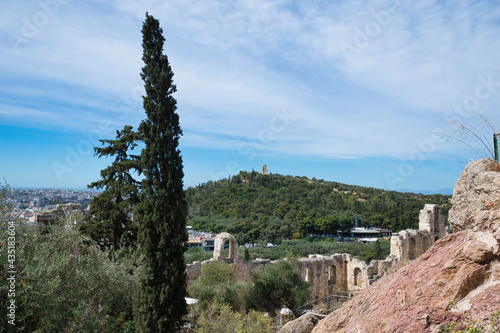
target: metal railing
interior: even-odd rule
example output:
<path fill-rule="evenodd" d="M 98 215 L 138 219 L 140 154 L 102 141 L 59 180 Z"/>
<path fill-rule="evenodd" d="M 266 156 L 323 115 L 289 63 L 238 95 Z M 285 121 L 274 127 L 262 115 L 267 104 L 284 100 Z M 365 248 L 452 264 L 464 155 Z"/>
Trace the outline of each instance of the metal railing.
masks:
<path fill-rule="evenodd" d="M 360 292 L 358 291 L 338 291 L 333 294 L 322 298 L 317 299 L 298 308 L 299 312 L 302 315 L 307 313 L 312 312 L 323 315 L 329 314 L 339 308 L 341 308 L 344 303 L 350 300 Z M 273 332 L 278 332 L 280 328 L 290 321 L 295 319 L 291 313 L 289 314 L 283 314 L 276 316 L 273 320 L 273 324 L 272 328 Z"/>

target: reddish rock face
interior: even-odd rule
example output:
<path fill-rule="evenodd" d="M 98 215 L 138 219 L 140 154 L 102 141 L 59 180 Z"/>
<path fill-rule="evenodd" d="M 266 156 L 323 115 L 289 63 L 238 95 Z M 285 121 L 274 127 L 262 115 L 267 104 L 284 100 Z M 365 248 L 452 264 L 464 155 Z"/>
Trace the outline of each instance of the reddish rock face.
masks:
<path fill-rule="evenodd" d="M 456 233 L 448 236 L 435 243 L 425 254 L 393 274 L 383 278 L 364 290 L 350 302 L 331 314 L 316 326 L 312 333 L 351 332 L 355 333 L 366 332 L 439 332 L 440 325 L 454 321 L 465 322 L 464 313 L 484 322 L 491 318 L 492 314 L 500 310 L 500 173 L 490 166 L 491 160 L 479 160 L 468 165 L 456 185 L 450 213 L 450 221 Z M 449 302 L 454 302 L 457 308 L 452 308 Z"/>
<path fill-rule="evenodd" d="M 361 292 L 361 294 L 319 323 L 312 333 L 350 332 L 429 332 L 433 326 L 453 321 L 462 320 L 462 312 L 452 309 L 450 302 L 456 302 L 460 310 L 465 310 L 477 318 L 485 319 L 500 308 L 500 268 L 498 246 L 494 250 L 473 232 L 463 231 L 449 236 L 437 242 L 430 250 L 413 262 L 391 275 L 383 278 Z"/>

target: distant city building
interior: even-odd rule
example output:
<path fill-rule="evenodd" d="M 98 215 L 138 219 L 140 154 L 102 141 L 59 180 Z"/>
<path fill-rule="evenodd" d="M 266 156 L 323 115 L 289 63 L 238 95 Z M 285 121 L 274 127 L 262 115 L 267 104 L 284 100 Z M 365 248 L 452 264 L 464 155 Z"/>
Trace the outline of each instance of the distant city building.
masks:
<path fill-rule="evenodd" d="M 351 227 L 348 232 L 344 232 L 341 230 L 315 230 L 311 233 L 313 237 L 323 237 L 337 239 L 344 239 L 348 238 L 357 240 L 364 243 L 375 242 L 379 238 L 390 238 L 392 235 L 392 230 L 388 229 L 379 228 L 375 226 L 371 225 L 365 226 L 360 226 L 360 220 L 355 218 L 355 226 Z"/>
<path fill-rule="evenodd" d="M 378 238 L 385 237 L 391 237 L 392 233 L 392 230 L 379 228 L 372 226 L 366 227 L 354 227 L 350 228 L 350 237 L 365 242 L 375 242 Z"/>
<path fill-rule="evenodd" d="M 11 189 L 9 202 L 13 205 L 13 215 L 17 216 L 29 222 L 36 222 L 39 214 L 53 214 L 53 211 L 58 209 L 57 204 L 65 203 L 71 205 L 64 208 L 72 210 L 76 209 L 87 208 L 92 198 L 100 193 L 95 191 L 79 190 L 55 189 Z M 40 223 L 50 223 L 51 218 L 46 216 L 39 217 Z"/>
<path fill-rule="evenodd" d="M 190 249 L 196 248 L 202 251 L 209 252 L 214 251 L 214 245 L 215 235 L 210 233 L 194 231 L 192 226 L 186 226 L 186 230 L 188 234 L 188 242 L 184 245 Z"/>

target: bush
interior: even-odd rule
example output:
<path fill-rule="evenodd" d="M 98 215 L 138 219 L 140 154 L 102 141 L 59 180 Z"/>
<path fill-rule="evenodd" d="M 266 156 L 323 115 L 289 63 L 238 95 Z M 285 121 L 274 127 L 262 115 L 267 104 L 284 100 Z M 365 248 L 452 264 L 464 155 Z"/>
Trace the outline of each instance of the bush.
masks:
<path fill-rule="evenodd" d="M 184 255 L 184 260 L 186 264 L 191 264 L 195 261 L 204 261 L 209 259 L 213 257 L 213 252 L 208 252 L 202 251 L 199 249 L 193 248 L 195 249 L 190 249 L 185 252 Z"/>
<path fill-rule="evenodd" d="M 225 262 L 212 262 L 201 266 L 201 275 L 194 280 L 192 285 L 187 290 L 197 298 L 198 298 L 198 306 L 204 309 L 208 307 L 211 303 L 216 302 L 220 304 L 227 304 L 237 311 L 243 309 L 243 301 L 242 294 L 245 288 L 245 282 L 235 282 L 233 266 Z"/>
<path fill-rule="evenodd" d="M 41 230 L 34 226 L 27 225 L 22 222 L 16 222 L 15 233 L 16 242 L 14 267 L 17 272 L 15 276 L 15 298 L 16 309 L 15 318 L 16 326 L 8 325 L 6 307 L 11 298 L 7 297 L 8 289 L 7 278 L 11 269 L 7 260 L 5 242 L 1 248 L 0 277 L 0 326 L 9 328 L 13 331 L 34 332 L 64 332 L 71 331 L 90 332 L 94 331 L 111 332 L 124 332 L 131 322 L 132 300 L 138 282 L 121 264 L 110 262 L 108 254 L 100 251 L 94 243 L 83 237 L 78 231 L 59 226 L 46 226 Z M 7 239 L 7 223 L 2 223 L 0 230 L 0 239 Z"/>
<path fill-rule="evenodd" d="M 257 312 L 251 311 L 247 314 L 243 314 L 233 311 L 229 305 L 215 302 L 200 312 L 200 308 L 194 307 L 193 308 L 190 315 L 191 317 L 191 321 L 189 327 L 184 331 L 190 333 L 233 333 L 237 332 L 252 333 L 271 333 L 271 321 L 269 317 Z"/>
<path fill-rule="evenodd" d="M 245 298 L 248 309 L 254 309 L 271 313 L 279 309 L 283 306 L 288 308 L 293 312 L 295 317 L 299 317 L 298 308 L 309 299 L 311 292 L 311 285 L 302 279 L 298 270 L 294 259 L 278 261 L 276 264 L 266 266 L 264 272 L 252 271 L 251 276 L 251 288 Z"/>

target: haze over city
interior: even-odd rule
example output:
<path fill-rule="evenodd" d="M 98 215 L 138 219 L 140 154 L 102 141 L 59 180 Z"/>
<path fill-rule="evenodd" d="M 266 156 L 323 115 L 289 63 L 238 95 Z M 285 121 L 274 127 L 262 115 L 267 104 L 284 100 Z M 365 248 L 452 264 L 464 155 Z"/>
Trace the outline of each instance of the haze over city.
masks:
<path fill-rule="evenodd" d="M 145 1 L 87 2 L 43 0 L 38 2 L 22 1 L 4 3 L 0 16 L 0 72 L 0 174 L 12 187 L 83 188 L 99 178 L 99 171 L 112 161 L 93 158 L 92 147 L 99 145 L 98 139 L 111 139 L 125 124 L 137 127 L 144 115 L 142 106 L 143 84 L 139 75 L 142 64 L 141 27 L 146 10 L 160 20 L 166 40 L 164 52 L 168 55 L 178 90 L 176 94 L 183 136 L 181 141 L 186 187 L 236 174 L 241 170 L 260 170 L 265 163 L 270 172 L 312 177 L 352 184 L 395 190 L 450 192 L 467 162 L 477 157 L 475 150 L 460 142 L 443 140 L 442 134 L 456 136 L 451 121 L 468 124 L 485 134 L 485 141 L 491 146 L 491 131 L 475 112 L 484 116 L 495 126 L 500 125 L 500 69 L 497 64 L 500 51 L 500 4 L 494 1 L 326 1 L 304 3 L 297 1 Z M 469 141 L 471 136 L 457 137 Z"/>

